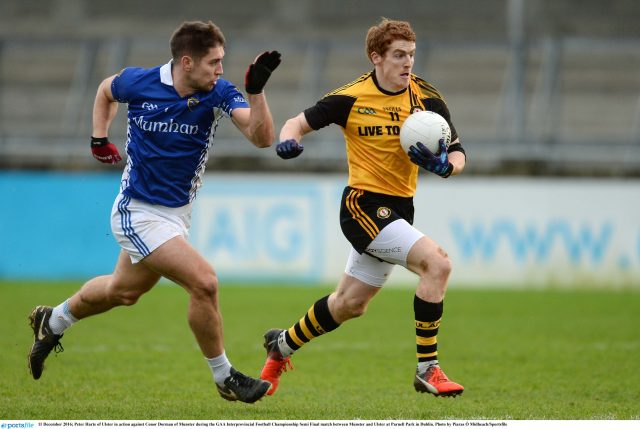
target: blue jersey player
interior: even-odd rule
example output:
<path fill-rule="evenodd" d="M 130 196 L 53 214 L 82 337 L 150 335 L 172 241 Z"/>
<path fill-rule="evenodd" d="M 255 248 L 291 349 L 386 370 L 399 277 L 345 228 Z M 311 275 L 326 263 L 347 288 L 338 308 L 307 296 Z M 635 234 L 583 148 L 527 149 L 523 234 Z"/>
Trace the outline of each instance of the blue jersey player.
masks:
<path fill-rule="evenodd" d="M 60 339 L 66 329 L 79 320 L 107 311 L 116 306 L 132 305 L 164 276 L 182 286 L 189 294 L 188 323 L 212 371 L 217 390 L 223 398 L 251 403 L 261 399 L 270 387 L 269 382 L 247 376 L 233 368 L 225 354 L 221 316 L 218 303 L 218 280 L 214 269 L 187 241 L 193 201 L 201 184 L 209 149 L 220 119 L 227 117 L 251 143 L 260 148 L 270 147 L 275 137 L 272 117 L 263 90 L 271 72 L 281 63 L 278 51 L 264 52 L 248 67 L 245 77 L 246 98 L 233 84 L 222 78 L 225 41 L 223 34 L 214 23 L 184 22 L 174 33 L 170 42 L 172 58 L 169 63 L 150 69 L 130 67 L 104 80 L 99 86 L 94 103 L 91 148 L 94 157 L 101 162 L 116 163 L 121 160 L 118 150 L 108 139 L 108 131 L 120 102 L 128 105 L 127 159 L 119 192 L 113 206 L 111 218 L 112 230 L 122 249 L 113 273 L 91 279 L 75 294 L 56 307 L 37 306 L 29 316 L 35 339 L 29 355 L 29 367 L 35 380 L 41 377 L 46 358 L 52 350 L 61 351 Z"/>

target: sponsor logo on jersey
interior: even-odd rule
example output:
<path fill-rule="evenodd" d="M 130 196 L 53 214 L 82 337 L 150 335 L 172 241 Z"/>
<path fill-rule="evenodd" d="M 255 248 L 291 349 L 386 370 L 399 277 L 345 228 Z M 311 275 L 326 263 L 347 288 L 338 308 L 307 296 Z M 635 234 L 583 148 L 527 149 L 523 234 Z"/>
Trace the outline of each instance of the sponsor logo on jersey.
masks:
<path fill-rule="evenodd" d="M 358 107 L 356 110 L 358 113 L 368 115 L 375 115 L 376 113 L 376 112 L 373 108 L 367 107 Z"/>
<path fill-rule="evenodd" d="M 148 121 L 144 119 L 144 115 L 133 118 L 134 124 L 138 126 L 141 130 L 151 132 L 173 133 L 177 133 L 189 135 L 193 135 L 198 133 L 198 125 L 176 123 L 171 118 L 168 122 L 158 121 Z"/>
<path fill-rule="evenodd" d="M 153 110 L 158 109 L 158 105 L 148 102 L 143 102 L 141 106 L 144 109 L 149 110 Z"/>

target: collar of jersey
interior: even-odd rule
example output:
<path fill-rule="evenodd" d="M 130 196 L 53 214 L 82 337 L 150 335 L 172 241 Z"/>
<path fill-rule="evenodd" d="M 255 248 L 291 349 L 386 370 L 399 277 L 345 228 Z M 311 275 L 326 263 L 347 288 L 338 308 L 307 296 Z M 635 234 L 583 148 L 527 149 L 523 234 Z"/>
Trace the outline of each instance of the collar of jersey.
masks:
<path fill-rule="evenodd" d="M 397 92 L 391 92 L 384 89 L 380 86 L 377 80 L 376 74 L 374 69 L 371 74 L 373 79 L 373 81 L 378 90 L 386 95 L 390 95 L 392 96 L 401 94 L 407 90 L 407 88 L 405 88 Z"/>
<path fill-rule="evenodd" d="M 160 67 L 160 78 L 162 83 L 166 85 L 173 86 L 173 80 L 171 71 L 172 67 L 172 60 Z"/>

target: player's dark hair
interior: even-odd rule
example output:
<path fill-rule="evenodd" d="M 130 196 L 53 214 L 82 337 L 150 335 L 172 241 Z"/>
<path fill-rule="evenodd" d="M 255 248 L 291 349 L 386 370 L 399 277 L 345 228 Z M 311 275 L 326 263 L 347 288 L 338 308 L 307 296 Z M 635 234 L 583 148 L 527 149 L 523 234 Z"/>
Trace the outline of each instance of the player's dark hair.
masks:
<path fill-rule="evenodd" d="M 411 42 L 416 42 L 416 36 L 409 23 L 405 21 L 399 21 L 382 18 L 381 22 L 369 29 L 366 38 L 366 50 L 367 58 L 371 60 L 371 55 L 374 51 L 383 57 L 390 44 L 396 40 L 405 40 Z"/>
<path fill-rule="evenodd" d="M 213 22 L 192 21 L 188 22 L 184 22 L 173 34 L 170 41 L 171 54 L 174 61 L 179 61 L 182 56 L 186 55 L 190 56 L 195 60 L 199 60 L 207 54 L 210 48 L 225 45 L 225 39 L 221 30 Z"/>

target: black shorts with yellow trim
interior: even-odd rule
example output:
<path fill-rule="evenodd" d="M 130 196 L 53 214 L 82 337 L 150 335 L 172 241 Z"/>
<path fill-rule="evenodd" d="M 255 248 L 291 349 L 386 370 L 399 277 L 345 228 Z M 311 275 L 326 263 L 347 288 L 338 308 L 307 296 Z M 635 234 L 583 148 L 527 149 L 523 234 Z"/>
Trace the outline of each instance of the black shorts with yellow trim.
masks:
<path fill-rule="evenodd" d="M 406 220 L 409 224 L 413 224 L 414 214 L 413 198 L 387 195 L 353 188 L 346 186 L 342 196 L 340 214 L 340 224 L 344 235 L 358 253 L 362 254 L 382 229 L 395 220 L 402 219 Z"/>

